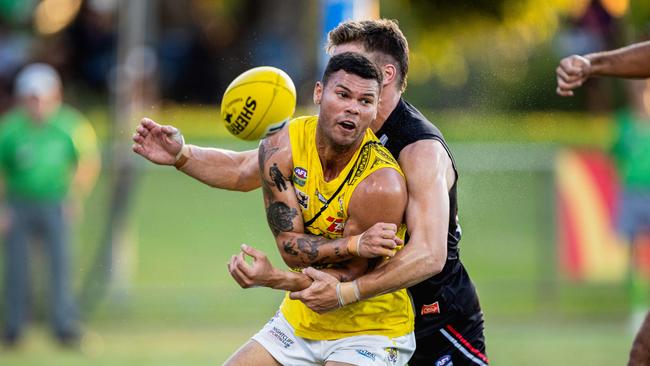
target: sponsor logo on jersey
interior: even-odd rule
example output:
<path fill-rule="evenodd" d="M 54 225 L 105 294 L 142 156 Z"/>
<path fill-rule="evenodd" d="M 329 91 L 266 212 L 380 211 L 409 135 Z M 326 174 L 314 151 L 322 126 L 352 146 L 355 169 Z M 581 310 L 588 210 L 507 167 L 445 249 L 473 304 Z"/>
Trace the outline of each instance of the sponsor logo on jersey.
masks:
<path fill-rule="evenodd" d="M 427 305 L 428 304 L 423 305 L 421 309 L 421 315 L 432 314 L 438 314 L 440 313 L 440 309 L 439 302 L 435 302 Z"/>
<path fill-rule="evenodd" d="M 357 349 L 356 352 L 361 355 L 374 361 L 376 359 L 376 355 L 373 353 L 365 349 Z"/>
<path fill-rule="evenodd" d="M 435 366 L 453 366 L 453 363 L 450 355 L 444 355 L 436 361 Z"/>
<path fill-rule="evenodd" d="M 327 203 L 328 200 L 317 190 L 316 189 L 316 194 L 318 198 L 318 200 L 324 204 L 328 204 Z"/>
<path fill-rule="evenodd" d="M 309 196 L 303 192 L 294 187 L 299 205 L 305 210 L 307 210 L 309 205 Z"/>
<path fill-rule="evenodd" d="M 332 216 L 328 216 L 326 220 L 331 223 L 329 227 L 327 229 L 328 232 L 333 233 L 339 234 L 343 234 L 345 226 L 345 222 L 344 219 L 331 217 Z"/>
<path fill-rule="evenodd" d="M 281 342 L 284 347 L 284 348 L 288 348 L 295 343 L 293 339 L 292 339 L 283 332 L 278 328 L 274 327 L 269 331 L 272 336 L 273 336 Z"/>
<path fill-rule="evenodd" d="M 398 360 L 399 351 L 394 347 L 386 347 L 385 350 L 387 354 L 386 358 L 388 362 L 395 364 Z"/>

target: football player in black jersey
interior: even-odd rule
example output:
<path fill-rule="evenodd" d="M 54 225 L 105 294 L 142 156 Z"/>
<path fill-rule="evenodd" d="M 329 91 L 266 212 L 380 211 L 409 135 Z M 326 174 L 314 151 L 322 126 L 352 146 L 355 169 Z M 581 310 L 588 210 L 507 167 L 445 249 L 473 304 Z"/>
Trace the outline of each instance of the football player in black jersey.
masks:
<path fill-rule="evenodd" d="M 406 246 L 384 265 L 356 279 L 353 285 L 359 298 L 363 299 L 405 288 L 409 288 L 416 311 L 415 330 L 417 346 L 409 365 L 487 365 L 483 328 L 483 316 L 475 289 L 459 258 L 458 244 L 461 232 L 458 223 L 456 193 L 458 174 L 451 153 L 440 131 L 418 111 L 400 97 L 406 86 L 409 61 L 407 41 L 395 21 L 383 19 L 344 22 L 329 33 L 328 51 L 333 55 L 345 52 L 359 52 L 374 61 L 384 73 L 384 81 L 377 118 L 370 127 L 398 161 L 406 176 L 409 199 L 406 214 L 409 239 Z M 182 146 L 173 136 L 179 131 L 171 126 L 164 126 L 144 118 L 134 136 L 134 151 L 156 164 L 175 165 L 180 151 L 187 151 L 182 167 L 176 164 L 177 169 L 211 186 L 224 189 L 247 191 L 261 186 L 257 163 L 257 151 L 237 152 L 191 145 L 181 150 Z M 315 280 L 309 288 L 292 294 L 293 298 L 301 300 L 314 311 L 323 312 L 340 306 L 336 279 L 311 267 L 303 272 Z M 378 252 L 383 242 L 373 235 L 362 235 L 358 252 Z M 244 274 L 252 268 L 242 268 Z"/>

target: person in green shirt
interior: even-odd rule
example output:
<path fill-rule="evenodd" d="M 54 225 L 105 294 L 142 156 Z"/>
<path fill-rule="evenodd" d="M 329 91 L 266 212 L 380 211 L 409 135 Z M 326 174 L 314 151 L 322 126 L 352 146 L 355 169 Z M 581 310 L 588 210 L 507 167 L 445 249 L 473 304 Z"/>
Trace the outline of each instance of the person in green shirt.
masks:
<path fill-rule="evenodd" d="M 0 117 L 0 184 L 4 193 L 0 195 L 0 232 L 4 233 L 5 265 L 4 301 L 6 309 L 3 340 L 7 346 L 14 346 L 21 338 L 26 319 L 29 273 L 28 241 L 33 238 L 41 240 L 50 271 L 48 275 L 54 335 L 62 345 L 75 345 L 79 339 L 79 329 L 76 306 L 71 292 L 69 270 L 70 260 L 67 224 L 94 185 L 100 168 L 100 162 L 94 130 L 79 112 L 62 103 L 62 86 L 58 74 L 51 66 L 44 64 L 31 64 L 22 69 L 16 77 L 15 89 L 18 105 Z"/>
<path fill-rule="evenodd" d="M 650 232 L 650 110 L 646 104 L 646 99 L 650 99 L 650 88 L 647 80 L 626 80 L 630 93 L 630 107 L 616 114 L 616 138 L 611 152 L 616 164 L 621 185 L 621 193 L 618 220 L 618 230 L 629 243 L 633 243 L 641 234 Z"/>

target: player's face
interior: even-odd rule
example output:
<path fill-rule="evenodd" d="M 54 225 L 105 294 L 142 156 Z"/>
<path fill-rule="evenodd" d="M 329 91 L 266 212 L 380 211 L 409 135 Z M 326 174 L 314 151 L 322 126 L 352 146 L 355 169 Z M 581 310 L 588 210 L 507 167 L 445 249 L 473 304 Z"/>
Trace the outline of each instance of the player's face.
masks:
<path fill-rule="evenodd" d="M 314 102 L 320 105 L 318 128 L 319 132 L 328 140 L 341 147 L 352 146 L 362 138 L 365 132 L 377 115 L 377 107 L 379 96 L 379 85 L 376 80 L 363 78 L 340 70 L 331 75 L 325 86 L 318 82 L 314 92 Z"/>

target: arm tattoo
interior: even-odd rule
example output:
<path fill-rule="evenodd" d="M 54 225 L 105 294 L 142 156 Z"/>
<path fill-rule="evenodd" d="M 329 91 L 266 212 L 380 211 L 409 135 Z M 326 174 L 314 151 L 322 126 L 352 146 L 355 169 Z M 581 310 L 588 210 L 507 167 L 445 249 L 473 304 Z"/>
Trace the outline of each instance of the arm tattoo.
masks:
<path fill-rule="evenodd" d="M 293 230 L 293 225 L 292 221 L 298 214 L 296 209 L 290 207 L 283 202 L 274 202 L 269 205 L 266 211 L 267 215 L 267 220 L 272 231 L 275 237 L 281 232 L 288 232 Z"/>
<path fill-rule="evenodd" d="M 318 237 L 311 238 L 306 236 L 305 238 L 297 238 L 297 242 L 298 248 L 301 252 L 306 254 L 310 262 L 313 262 L 319 255 L 319 246 L 324 242 L 324 238 Z"/>
<path fill-rule="evenodd" d="M 269 174 L 273 182 L 279 191 L 282 192 L 283 190 L 287 190 L 287 185 L 285 179 L 277 165 L 277 163 L 274 163 L 272 167 L 269 168 Z"/>
<path fill-rule="evenodd" d="M 269 148 L 267 145 L 268 143 L 267 139 L 263 140 L 259 147 L 258 154 L 258 162 L 260 170 L 261 171 L 263 171 L 264 164 L 265 164 L 267 160 L 279 150 L 279 148 L 275 147 L 273 147 Z"/>
<path fill-rule="evenodd" d="M 341 251 L 339 247 L 335 247 L 334 249 L 334 253 L 336 256 L 336 257 L 340 258 L 344 258 L 344 256 L 341 252 Z"/>
<path fill-rule="evenodd" d="M 296 256 L 299 254 L 293 247 L 293 242 L 289 241 L 284 241 L 283 244 L 283 249 L 285 253 Z"/>

